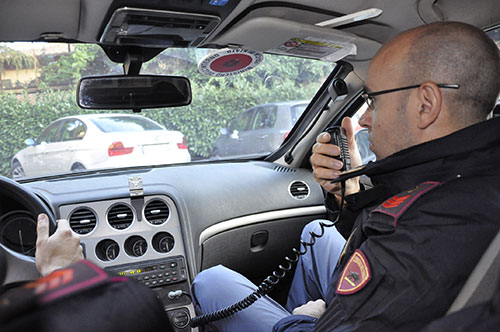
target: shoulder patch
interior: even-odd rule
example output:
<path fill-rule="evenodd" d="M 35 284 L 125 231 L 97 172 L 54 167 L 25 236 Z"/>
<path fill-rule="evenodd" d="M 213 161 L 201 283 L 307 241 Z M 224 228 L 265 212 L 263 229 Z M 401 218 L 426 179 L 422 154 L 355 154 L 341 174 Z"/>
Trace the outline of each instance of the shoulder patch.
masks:
<path fill-rule="evenodd" d="M 346 264 L 341 274 L 336 291 L 337 294 L 344 295 L 349 295 L 355 293 L 364 288 L 371 278 L 371 273 L 369 264 L 367 259 L 361 250 L 357 249 L 350 258 Z"/>
<path fill-rule="evenodd" d="M 416 200 L 424 194 L 442 184 L 441 182 L 427 181 L 429 182 L 424 182 L 418 185 L 414 188 L 398 194 L 392 197 L 385 201 L 369 214 L 377 213 L 376 212 L 388 215 L 394 218 L 394 227 L 396 227 L 398 219 Z"/>
<path fill-rule="evenodd" d="M 109 281 L 109 277 L 105 272 L 89 261 L 82 260 L 64 269 L 55 271 L 47 276 L 30 283 L 23 285 L 24 290 L 31 291 L 33 295 L 38 297 L 38 302 L 43 303 L 50 302 L 61 297 L 79 292 L 102 284 Z"/>

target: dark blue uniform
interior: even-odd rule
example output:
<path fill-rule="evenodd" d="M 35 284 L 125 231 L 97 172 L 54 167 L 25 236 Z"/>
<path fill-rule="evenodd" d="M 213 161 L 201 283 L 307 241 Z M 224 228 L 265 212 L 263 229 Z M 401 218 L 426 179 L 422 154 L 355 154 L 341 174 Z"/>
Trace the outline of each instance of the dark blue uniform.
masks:
<path fill-rule="evenodd" d="M 444 315 L 455 298 L 480 257 L 500 228 L 500 119 L 496 118 L 467 128 L 442 138 L 403 150 L 378 162 L 370 163 L 363 172 L 370 177 L 374 188 L 347 197 L 347 206 L 341 228 L 354 230 L 331 280 L 326 298 L 327 310 L 319 320 L 290 316 L 283 319 L 275 325 L 275 331 L 310 331 L 314 325 L 314 331 L 417 331 L 433 320 Z M 349 216 L 356 221 L 349 225 Z"/>

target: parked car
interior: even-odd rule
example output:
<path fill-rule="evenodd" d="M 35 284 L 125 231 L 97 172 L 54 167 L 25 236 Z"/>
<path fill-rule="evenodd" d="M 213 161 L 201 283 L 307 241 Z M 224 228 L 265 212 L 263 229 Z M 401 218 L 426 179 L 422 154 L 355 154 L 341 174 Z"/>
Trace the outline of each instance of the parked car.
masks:
<path fill-rule="evenodd" d="M 65 117 L 52 122 L 40 135 L 36 140 L 29 138 L 25 142 L 28 146 L 20 151 L 12 158 L 11 169 L 11 178 L 18 178 L 26 176 L 36 176 L 89 169 L 99 169 L 115 167 L 168 164 L 189 162 L 191 159 L 184 135 L 180 132 L 167 130 L 159 124 L 143 116 L 122 114 L 91 114 Z"/>
<path fill-rule="evenodd" d="M 212 154 L 212 158 L 231 157 L 238 157 L 256 155 L 264 155 L 276 150 L 281 144 L 304 111 L 309 103 L 309 101 L 291 101 L 289 102 L 279 102 L 266 104 L 253 107 L 242 112 L 230 122 L 229 127 L 220 129 L 221 134 L 214 143 Z"/>

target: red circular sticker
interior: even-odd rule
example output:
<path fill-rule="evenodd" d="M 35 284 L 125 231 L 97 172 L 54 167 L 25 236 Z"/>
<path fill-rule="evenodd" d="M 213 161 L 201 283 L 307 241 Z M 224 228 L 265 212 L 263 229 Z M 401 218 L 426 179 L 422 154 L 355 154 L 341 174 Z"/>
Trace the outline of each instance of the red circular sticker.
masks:
<path fill-rule="evenodd" d="M 245 54 L 230 54 L 232 55 L 227 55 L 220 57 L 212 62 L 210 65 L 210 69 L 216 72 L 228 72 L 240 70 L 245 68 L 251 64 L 253 60 L 252 57 Z"/>
<path fill-rule="evenodd" d="M 223 49 L 207 55 L 202 59 L 198 65 L 199 72 L 207 76 L 222 77 L 240 74 L 252 69 L 262 62 L 263 58 L 263 54 L 259 52 L 242 49 Z"/>
<path fill-rule="evenodd" d="M 283 44 L 287 47 L 295 47 L 299 46 L 299 42 L 291 40 L 284 43 L 286 44 Z"/>

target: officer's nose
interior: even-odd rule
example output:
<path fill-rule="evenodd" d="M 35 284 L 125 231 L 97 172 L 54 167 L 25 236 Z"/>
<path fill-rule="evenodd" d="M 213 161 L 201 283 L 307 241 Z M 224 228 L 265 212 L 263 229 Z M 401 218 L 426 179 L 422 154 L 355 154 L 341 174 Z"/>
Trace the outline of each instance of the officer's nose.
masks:
<path fill-rule="evenodd" d="M 367 107 L 365 111 L 361 116 L 358 121 L 359 125 L 364 128 L 370 129 L 371 127 L 371 110 Z"/>

